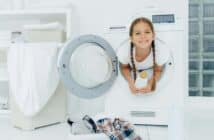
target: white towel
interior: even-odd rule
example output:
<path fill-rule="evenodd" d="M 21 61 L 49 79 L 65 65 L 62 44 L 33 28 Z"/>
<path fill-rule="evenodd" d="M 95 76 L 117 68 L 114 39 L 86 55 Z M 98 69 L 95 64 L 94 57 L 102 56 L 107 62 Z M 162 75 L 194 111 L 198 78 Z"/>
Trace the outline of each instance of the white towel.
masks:
<path fill-rule="evenodd" d="M 11 94 L 19 108 L 26 116 L 33 116 L 39 112 L 46 104 L 54 93 L 57 87 L 59 81 L 59 77 L 56 64 L 57 58 L 57 44 L 53 43 L 48 44 L 41 44 L 30 46 L 21 44 L 17 44 L 11 47 L 10 48 L 8 54 L 8 65 L 9 81 Z"/>

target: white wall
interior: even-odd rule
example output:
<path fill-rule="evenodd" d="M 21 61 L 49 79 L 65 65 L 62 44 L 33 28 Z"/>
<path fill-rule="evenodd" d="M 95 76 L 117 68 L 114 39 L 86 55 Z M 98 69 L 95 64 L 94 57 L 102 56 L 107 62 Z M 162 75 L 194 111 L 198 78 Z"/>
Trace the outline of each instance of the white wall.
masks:
<path fill-rule="evenodd" d="M 70 3 L 69 0 L 0 0 L 0 10 L 10 10 L 17 9 L 30 8 L 28 9 L 33 8 L 38 8 L 55 7 L 66 7 L 70 6 L 67 4 Z"/>
<path fill-rule="evenodd" d="M 184 118 L 185 126 L 185 130 L 187 138 L 187 140 L 213 140 L 214 138 L 214 132 L 213 134 L 214 126 L 214 109 L 209 107 L 208 108 L 204 108 L 191 106 L 185 107 L 186 108 L 184 112 L 185 114 Z"/>
<path fill-rule="evenodd" d="M 12 5 L 11 7 L 11 0 L 0 0 L 0 9 L 2 10 L 7 9 L 11 9 Z"/>

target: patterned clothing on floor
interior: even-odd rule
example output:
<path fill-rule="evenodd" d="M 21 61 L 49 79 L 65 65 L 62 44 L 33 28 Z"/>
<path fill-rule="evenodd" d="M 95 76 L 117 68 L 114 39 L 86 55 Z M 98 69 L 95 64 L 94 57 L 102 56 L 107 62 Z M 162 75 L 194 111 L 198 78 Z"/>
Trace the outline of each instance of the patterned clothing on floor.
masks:
<path fill-rule="evenodd" d="M 123 140 L 127 139 L 132 140 L 142 140 L 140 136 L 139 136 L 135 133 L 133 125 L 132 125 L 127 121 L 124 120 L 120 118 L 111 119 L 109 118 L 102 118 L 104 119 L 100 119 L 96 122 L 97 128 L 97 132 L 100 133 L 102 132 L 106 134 L 110 139 L 111 140 Z"/>

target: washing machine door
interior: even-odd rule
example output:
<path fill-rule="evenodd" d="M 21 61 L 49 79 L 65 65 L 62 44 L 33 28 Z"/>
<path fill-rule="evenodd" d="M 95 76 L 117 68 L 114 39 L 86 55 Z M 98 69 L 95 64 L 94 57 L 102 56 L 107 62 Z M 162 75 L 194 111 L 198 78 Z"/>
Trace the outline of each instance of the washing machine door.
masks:
<path fill-rule="evenodd" d="M 116 53 L 108 42 L 102 38 L 98 36 L 94 35 L 84 35 L 72 40 L 67 42 L 61 50 L 59 54 L 58 63 L 58 69 L 61 79 L 64 83 L 68 90 L 73 94 L 81 98 L 93 98 L 98 97 L 104 94 L 112 85 L 117 76 L 118 71 L 117 66 L 117 60 Z"/>

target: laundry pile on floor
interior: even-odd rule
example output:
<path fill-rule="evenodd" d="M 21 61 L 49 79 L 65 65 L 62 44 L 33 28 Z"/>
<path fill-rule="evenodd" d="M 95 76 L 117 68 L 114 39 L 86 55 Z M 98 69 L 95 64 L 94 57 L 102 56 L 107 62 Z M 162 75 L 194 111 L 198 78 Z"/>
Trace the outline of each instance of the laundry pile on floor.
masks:
<path fill-rule="evenodd" d="M 123 140 L 127 139 L 132 140 L 142 140 L 142 138 L 138 135 L 135 133 L 134 126 L 129 122 L 121 118 L 113 118 L 115 119 L 107 118 L 109 117 L 99 119 L 95 122 L 90 116 L 86 115 L 81 119 L 83 120 L 76 122 L 69 120 L 68 119 L 68 123 L 71 127 L 71 133 L 75 135 L 79 134 L 83 134 L 104 133 L 111 139 L 109 140 Z"/>

